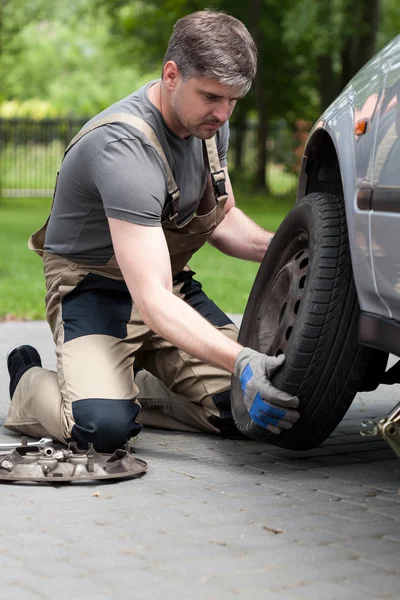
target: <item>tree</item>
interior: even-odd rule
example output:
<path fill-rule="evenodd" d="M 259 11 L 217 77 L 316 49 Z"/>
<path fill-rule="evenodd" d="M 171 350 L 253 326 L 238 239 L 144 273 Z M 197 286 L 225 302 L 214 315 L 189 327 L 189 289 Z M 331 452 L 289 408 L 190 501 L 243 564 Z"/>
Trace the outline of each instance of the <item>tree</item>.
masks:
<path fill-rule="evenodd" d="M 286 40 L 293 48 L 300 49 L 306 53 L 309 58 L 309 66 L 317 73 L 317 86 L 319 93 L 321 111 L 325 109 L 335 98 L 355 74 L 375 53 L 377 46 L 378 33 L 381 20 L 382 4 L 381 0 L 316 0 L 301 0 L 293 4 L 286 16 Z"/>
<path fill-rule="evenodd" d="M 400 30 L 400 3 L 396 0 L 381 0 L 381 13 L 380 26 L 377 37 L 377 49 L 381 48 L 393 38 L 399 34 Z"/>
<path fill-rule="evenodd" d="M 121 64 L 113 47 L 109 44 L 111 23 L 104 10 L 93 11 L 93 0 L 59 0 L 55 3 L 47 0 L 34 0 L 39 10 L 33 17 L 29 10 L 26 18 L 11 10 L 7 0 L 3 41 L 3 53 L 0 59 L 2 101 L 16 99 L 21 102 L 35 98 L 49 101 L 52 111 L 58 114 L 76 116 L 90 116 L 130 93 L 145 80 L 134 64 Z M 23 9 L 21 0 L 14 0 L 19 8 Z"/>
<path fill-rule="evenodd" d="M 28 4 L 23 0 L 0 0 L 0 80 L 2 83 L 0 90 L 0 103 L 4 98 L 6 92 L 5 79 L 7 75 L 10 62 L 15 63 L 21 55 L 22 48 L 21 45 L 20 34 L 29 23 L 37 22 L 46 15 L 52 12 L 52 4 L 50 0 L 31 0 Z"/>

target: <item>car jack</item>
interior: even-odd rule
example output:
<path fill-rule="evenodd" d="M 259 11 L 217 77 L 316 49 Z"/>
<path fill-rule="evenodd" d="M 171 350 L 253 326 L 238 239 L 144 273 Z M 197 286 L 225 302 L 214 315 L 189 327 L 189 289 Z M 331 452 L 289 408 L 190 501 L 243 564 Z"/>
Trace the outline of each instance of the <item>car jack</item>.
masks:
<path fill-rule="evenodd" d="M 392 448 L 396 454 L 400 457 L 400 404 L 399 402 L 388 416 L 379 420 L 380 421 L 366 420 L 362 421 L 361 426 L 362 427 L 360 433 L 364 436 L 374 436 L 381 435 L 388 443 Z"/>

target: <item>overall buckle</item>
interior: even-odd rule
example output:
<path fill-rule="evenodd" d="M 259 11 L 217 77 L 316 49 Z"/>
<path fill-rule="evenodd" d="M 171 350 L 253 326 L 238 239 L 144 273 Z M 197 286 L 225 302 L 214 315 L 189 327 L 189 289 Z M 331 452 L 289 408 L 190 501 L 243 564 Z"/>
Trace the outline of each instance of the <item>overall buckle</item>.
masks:
<path fill-rule="evenodd" d="M 212 181 L 215 193 L 217 198 L 221 196 L 226 195 L 226 188 L 225 184 L 226 178 L 225 173 L 222 169 L 218 171 L 211 174 Z"/>
<path fill-rule="evenodd" d="M 178 188 L 169 195 L 165 204 L 162 215 L 162 220 L 166 220 L 170 221 L 174 219 L 178 216 L 179 210 L 179 206 L 180 192 Z"/>

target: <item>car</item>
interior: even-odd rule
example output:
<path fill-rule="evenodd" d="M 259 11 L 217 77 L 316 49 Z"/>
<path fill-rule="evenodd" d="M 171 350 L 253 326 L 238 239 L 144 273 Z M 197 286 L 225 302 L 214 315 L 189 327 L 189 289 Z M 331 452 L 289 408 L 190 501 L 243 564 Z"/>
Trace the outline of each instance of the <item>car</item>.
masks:
<path fill-rule="evenodd" d="M 285 363 L 273 379 L 275 386 L 299 397 L 301 417 L 293 428 L 278 435 L 269 432 L 252 421 L 244 402 L 239 380 L 232 378 L 232 409 L 237 426 L 247 436 L 289 449 L 306 450 L 321 444 L 341 421 L 357 392 L 375 390 L 379 383 L 400 383 L 400 362 L 386 372 L 389 353 L 400 355 L 400 34 L 362 68 L 313 126 L 306 143 L 299 178 L 296 204 L 280 225 L 260 266 L 245 309 L 239 335 L 239 342 L 269 355 L 285 354 Z M 400 455 L 400 404 L 381 425 L 387 424 L 386 436 Z"/>

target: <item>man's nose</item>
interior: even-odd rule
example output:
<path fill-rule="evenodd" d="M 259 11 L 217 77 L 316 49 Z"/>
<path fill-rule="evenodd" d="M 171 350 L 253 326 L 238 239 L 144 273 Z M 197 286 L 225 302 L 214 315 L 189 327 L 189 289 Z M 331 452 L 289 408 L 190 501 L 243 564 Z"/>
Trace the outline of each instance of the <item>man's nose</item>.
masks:
<path fill-rule="evenodd" d="M 229 118 L 231 114 L 231 108 L 229 102 L 227 102 L 229 101 L 221 103 L 216 107 L 215 108 L 213 112 L 213 116 L 218 122 L 222 123 L 226 122 Z"/>

